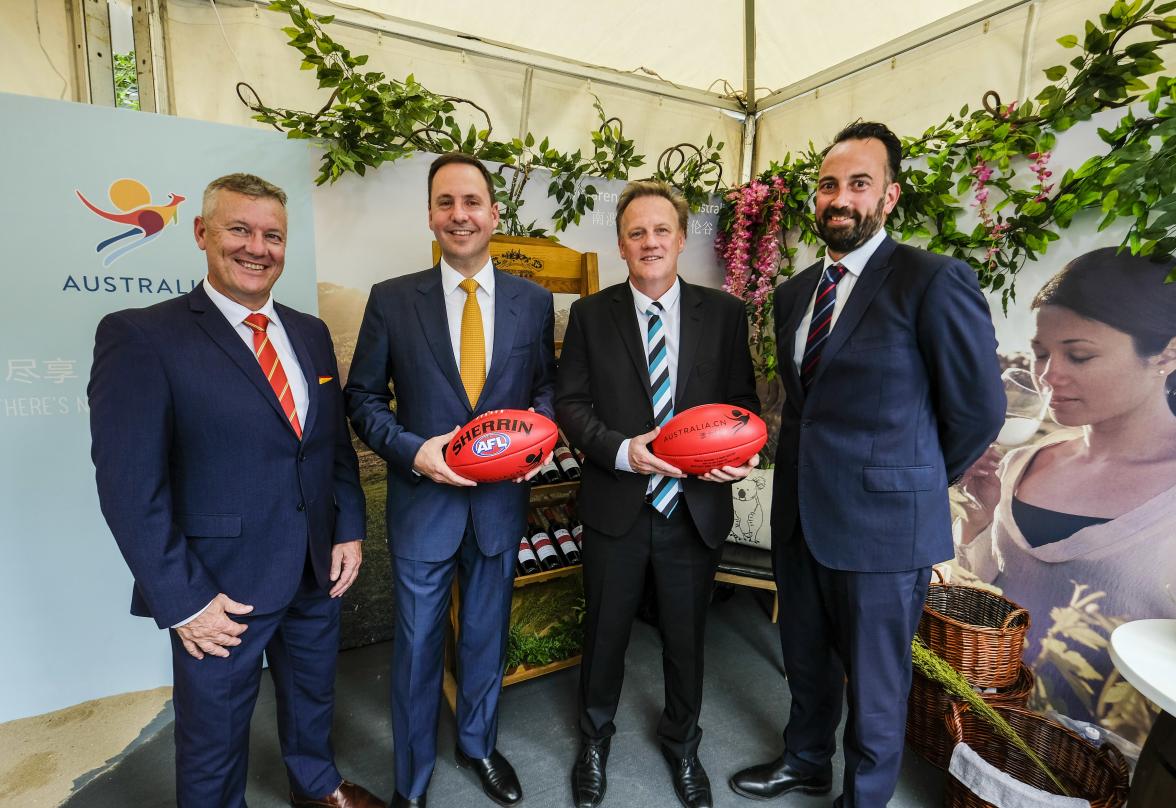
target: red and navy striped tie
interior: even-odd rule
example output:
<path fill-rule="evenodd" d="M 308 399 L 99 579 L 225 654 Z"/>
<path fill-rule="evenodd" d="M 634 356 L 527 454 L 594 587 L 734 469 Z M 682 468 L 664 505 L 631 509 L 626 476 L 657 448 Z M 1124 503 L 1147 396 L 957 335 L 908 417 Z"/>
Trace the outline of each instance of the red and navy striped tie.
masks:
<path fill-rule="evenodd" d="M 800 374 L 803 387 L 807 390 L 811 384 L 819 365 L 823 346 L 831 331 L 838 282 L 843 278 L 847 270 L 840 263 L 831 265 L 825 269 L 817 288 L 812 317 L 800 368 Z"/>
<path fill-rule="evenodd" d="M 664 329 L 661 316 L 665 309 L 660 302 L 655 301 L 647 311 L 647 356 L 655 423 L 661 427 L 674 416 L 674 409 L 668 364 L 668 356 Z M 676 478 L 653 474 L 651 478 L 650 501 L 654 508 L 667 517 L 671 514 L 675 507 L 680 493 L 680 484 Z"/>

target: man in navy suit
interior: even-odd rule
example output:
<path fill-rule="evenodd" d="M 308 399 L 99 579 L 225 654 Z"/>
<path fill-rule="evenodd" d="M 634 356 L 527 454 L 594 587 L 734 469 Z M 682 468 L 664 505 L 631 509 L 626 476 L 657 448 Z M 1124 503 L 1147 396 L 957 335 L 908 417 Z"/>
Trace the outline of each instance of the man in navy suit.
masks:
<path fill-rule="evenodd" d="M 790 792 L 824 793 L 832 789 L 831 764 L 847 679 L 849 711 L 844 737 L 845 771 L 840 805 L 849 808 L 881 808 L 893 794 L 899 773 L 911 671 L 910 645 L 926 594 L 931 565 L 952 557 L 947 487 L 977 459 L 998 433 L 1006 409 L 990 313 L 973 271 L 965 263 L 892 241 L 882 225 L 899 200 L 900 141 L 885 125 L 858 122 L 840 132 L 822 162 L 815 200 L 816 225 L 828 248 L 827 257 L 781 285 L 774 294 L 780 369 L 786 390 L 776 461 L 772 521 L 774 566 L 780 601 L 782 647 L 792 700 L 781 757 L 735 774 L 729 784 L 740 795 L 763 799 Z"/>
<path fill-rule="evenodd" d="M 489 798 L 511 806 L 523 797 L 516 774 L 496 747 L 498 699 L 501 688 L 518 540 L 524 533 L 530 487 L 510 482 L 477 485 L 450 470 L 441 451 L 459 427 L 477 414 L 501 408 L 532 409 L 550 418 L 554 385 L 553 296 L 537 284 L 497 271 L 491 262 L 488 245 L 499 219 L 490 175 L 478 160 L 455 152 L 435 159 L 428 174 L 429 225 L 442 249 L 439 265 L 374 285 L 364 315 L 346 389 L 348 414 L 359 437 L 388 463 L 386 515 L 397 611 L 392 667 L 392 712 L 396 777 L 395 806 L 423 806 L 435 762 L 445 628 L 452 582 L 457 574 L 461 592 L 460 632 L 456 650 L 458 675 L 456 760 L 476 771 Z"/>
<path fill-rule="evenodd" d="M 283 271 L 287 228 L 284 191 L 249 174 L 233 174 L 210 183 L 194 226 L 197 245 L 207 254 L 208 277 L 187 295 L 149 307 L 109 314 L 98 325 L 89 391 L 93 456 L 102 511 L 136 581 L 131 611 L 170 629 L 173 652 L 177 804 L 186 807 L 244 806 L 250 719 L 258 691 L 263 653 L 269 662 L 277 699 L 280 739 L 294 806 L 372 807 L 385 805 L 366 790 L 343 779 L 335 767 L 330 740 L 341 597 L 360 568 L 365 527 L 364 499 L 347 430 L 331 337 L 322 321 L 274 302 L 269 292 Z"/>

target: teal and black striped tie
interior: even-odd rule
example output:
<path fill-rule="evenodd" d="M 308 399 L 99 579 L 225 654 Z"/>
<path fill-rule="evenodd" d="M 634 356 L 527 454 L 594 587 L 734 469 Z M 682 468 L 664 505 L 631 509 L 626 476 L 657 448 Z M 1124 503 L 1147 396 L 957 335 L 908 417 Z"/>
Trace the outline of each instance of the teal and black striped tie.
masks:
<path fill-rule="evenodd" d="M 663 320 L 664 306 L 655 300 L 647 311 L 647 356 L 655 425 L 662 426 L 674 416 L 674 409 Z M 675 478 L 653 473 L 651 477 L 650 502 L 662 515 L 668 517 L 676 506 L 680 493 L 680 482 Z"/>

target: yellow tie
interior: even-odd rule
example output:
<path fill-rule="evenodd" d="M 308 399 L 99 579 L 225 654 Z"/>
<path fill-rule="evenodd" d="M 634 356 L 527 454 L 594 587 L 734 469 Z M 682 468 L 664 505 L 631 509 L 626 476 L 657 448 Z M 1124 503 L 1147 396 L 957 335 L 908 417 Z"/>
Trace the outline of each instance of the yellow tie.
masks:
<path fill-rule="evenodd" d="M 471 407 L 475 407 L 483 387 L 486 374 L 485 339 L 481 311 L 476 295 L 479 285 L 474 279 L 467 279 L 460 282 L 460 287 L 467 295 L 463 309 L 461 327 L 460 364 L 460 375 L 468 396 Z"/>

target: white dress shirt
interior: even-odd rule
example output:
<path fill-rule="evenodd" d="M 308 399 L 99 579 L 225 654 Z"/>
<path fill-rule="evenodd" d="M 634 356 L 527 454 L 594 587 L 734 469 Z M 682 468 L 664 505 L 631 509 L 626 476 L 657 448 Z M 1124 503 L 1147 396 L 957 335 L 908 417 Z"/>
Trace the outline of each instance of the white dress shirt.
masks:
<path fill-rule="evenodd" d="M 289 384 L 299 422 L 305 424 L 308 405 L 308 390 L 306 378 L 294 352 L 288 336 L 274 308 L 272 296 L 256 312 L 265 315 L 269 321 L 266 333 L 274 347 Z M 222 294 L 213 287 L 206 278 L 203 282 L 204 289 L 213 303 L 242 339 L 250 353 L 254 354 L 253 341 L 254 330 L 244 322 L 246 317 L 255 312 Z"/>
<path fill-rule="evenodd" d="M 461 367 L 461 324 L 467 293 L 459 287 L 466 277 L 454 269 L 442 258 L 440 262 L 441 279 L 448 325 L 454 356 L 458 367 Z M 481 312 L 485 342 L 486 373 L 489 373 L 493 351 L 494 321 L 494 275 L 492 261 L 487 261 L 486 265 L 473 276 L 479 287 L 475 293 Z"/>
<path fill-rule="evenodd" d="M 658 300 L 665 311 L 660 315 L 666 341 L 667 361 L 672 395 L 676 395 L 677 383 L 677 364 L 680 341 L 680 282 L 676 277 L 673 284 Z M 630 288 L 633 296 L 635 312 L 642 341 L 643 356 L 648 356 L 647 338 L 649 317 L 647 312 L 655 301 L 637 290 L 630 281 Z M 630 472 L 634 471 L 629 462 L 628 455 L 630 439 L 626 439 L 620 444 L 615 463 L 617 469 Z"/>
<path fill-rule="evenodd" d="M 822 273 L 832 265 L 840 263 L 847 270 L 837 285 L 830 329 L 831 333 L 852 290 L 866 265 L 878 247 L 886 237 L 885 229 L 881 228 L 861 246 L 837 260 L 832 259 L 826 252 Z M 796 332 L 793 359 L 798 372 L 802 362 L 811 322 L 816 291 L 814 290 L 813 298 L 809 302 L 806 312 Z M 778 311 L 776 317 L 787 316 Z"/>
<path fill-rule="evenodd" d="M 288 337 L 274 309 L 272 295 L 256 312 L 265 315 L 269 321 L 266 333 L 274 347 L 288 381 L 299 421 L 304 424 L 308 406 L 308 391 L 306 378 L 293 350 Z M 202 286 L 212 302 L 242 339 L 252 355 L 254 329 L 244 323 L 246 317 L 254 311 L 229 298 L 214 288 L 206 277 Z M 170 628 L 182 627 L 199 616 L 211 605 L 212 601 L 196 613 Z"/>

